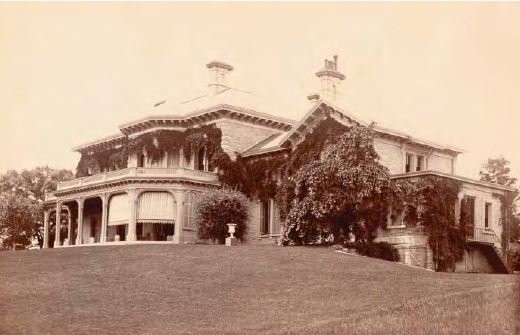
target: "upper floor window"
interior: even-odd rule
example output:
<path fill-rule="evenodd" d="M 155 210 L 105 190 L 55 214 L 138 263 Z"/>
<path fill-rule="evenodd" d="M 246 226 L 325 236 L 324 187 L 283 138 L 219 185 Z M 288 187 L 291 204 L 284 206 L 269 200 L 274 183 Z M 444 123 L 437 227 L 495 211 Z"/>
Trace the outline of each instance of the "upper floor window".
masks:
<path fill-rule="evenodd" d="M 141 155 L 138 155 L 137 163 L 137 167 L 144 167 L 145 165 L 145 155 L 143 154 L 139 154 Z"/>
<path fill-rule="evenodd" d="M 412 170 L 412 165 L 413 155 L 408 153 L 406 155 L 405 172 L 411 172 Z"/>
<path fill-rule="evenodd" d="M 492 204 L 490 203 L 485 203 L 485 208 L 484 217 L 485 215 L 484 222 L 484 226 L 485 228 L 489 228 L 490 224 L 491 216 L 491 209 Z"/>
<path fill-rule="evenodd" d="M 206 171 L 207 169 L 206 158 L 206 151 L 205 147 L 203 147 L 198 150 L 195 161 L 195 169 L 203 171 Z"/>
<path fill-rule="evenodd" d="M 461 208 L 461 214 L 464 218 L 465 223 L 472 226 L 475 222 L 475 197 L 465 196 L 462 201 Z"/>
<path fill-rule="evenodd" d="M 215 167 L 211 162 L 208 156 L 207 149 L 206 147 L 202 147 L 197 151 L 195 152 L 194 167 L 196 170 L 205 171 L 214 171 Z"/>
<path fill-rule="evenodd" d="M 417 155 L 412 153 L 406 153 L 405 160 L 405 172 L 410 172 L 421 171 L 425 170 L 426 163 L 426 159 L 425 156 L 421 155 Z"/>
<path fill-rule="evenodd" d="M 416 171 L 420 171 L 424 170 L 424 156 L 419 155 L 417 156 L 416 157 Z"/>

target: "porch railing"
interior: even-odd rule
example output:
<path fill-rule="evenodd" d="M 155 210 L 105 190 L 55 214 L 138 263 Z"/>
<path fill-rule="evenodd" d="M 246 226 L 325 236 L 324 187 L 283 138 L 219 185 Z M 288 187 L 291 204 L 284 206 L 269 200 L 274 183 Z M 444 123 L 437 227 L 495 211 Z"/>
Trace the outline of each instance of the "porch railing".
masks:
<path fill-rule="evenodd" d="M 83 177 L 61 182 L 57 185 L 57 190 L 64 190 L 77 187 L 122 179 L 129 177 L 168 178 L 183 178 L 192 179 L 196 181 L 211 182 L 217 182 L 218 180 L 216 173 L 212 172 L 202 171 L 179 167 L 173 168 L 162 168 L 158 167 L 154 168 L 144 168 L 133 167 L 129 168 L 101 173 L 95 175 Z"/>
<path fill-rule="evenodd" d="M 492 229 L 476 227 L 472 227 L 470 226 L 467 232 L 466 239 L 469 241 L 486 243 L 493 244 L 501 244 L 501 240 L 499 236 Z"/>

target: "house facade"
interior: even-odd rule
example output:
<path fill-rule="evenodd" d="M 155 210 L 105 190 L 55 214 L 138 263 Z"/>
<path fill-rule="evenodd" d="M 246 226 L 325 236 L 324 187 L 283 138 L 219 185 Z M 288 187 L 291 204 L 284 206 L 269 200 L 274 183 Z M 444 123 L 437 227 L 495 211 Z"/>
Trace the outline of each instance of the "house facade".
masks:
<path fill-rule="evenodd" d="M 46 195 L 44 225 L 44 247 L 131 242 L 162 241 L 166 243 L 193 243 L 197 241 L 196 226 L 194 220 L 194 203 L 202 191 L 220 186 L 216 167 L 212 166 L 206 148 L 202 147 L 188 153 L 183 151 L 183 145 L 175 145 L 154 159 L 146 149 L 122 155 L 124 162 L 104 166 L 92 164 L 74 179 L 59 183 L 57 190 Z M 308 97 L 311 105 L 302 120 L 296 121 L 269 114 L 270 109 L 249 92 L 229 87 L 227 80 L 234 67 L 221 62 L 212 62 L 206 65 L 210 75 L 207 93 L 176 105 L 163 100 L 154 105 L 152 115 L 120 126 L 116 134 L 78 146 L 73 149 L 82 155 L 82 159 L 105 152 L 116 155 L 125 148 L 125 142 L 147 135 L 152 137 L 163 130 L 174 130 L 181 133 L 207 126 L 217 127 L 221 133 L 221 148 L 232 160 L 238 155 L 247 159 L 254 159 L 291 151 L 323 120 L 328 117 L 346 126 L 368 124 L 335 105 L 344 75 L 338 71 L 336 57 L 332 60 L 326 60 L 324 66 L 316 75 L 320 82 L 320 92 Z M 386 166 L 394 179 L 419 178 L 432 175 L 457 180 L 463 185 L 458 200 L 466 199 L 472 209 L 471 221 L 473 229 L 468 235 L 468 246 L 464 260 L 457 265 L 456 271 L 497 272 L 503 265 L 502 249 L 503 222 L 500 197 L 513 190 L 507 187 L 456 176 L 456 162 L 461 150 L 418 139 L 406 134 L 376 125 L 374 145 L 382 164 Z M 417 228 L 407 228 L 399 214 L 388 217 L 386 228 L 380 231 L 377 239 L 394 244 L 399 251 L 402 262 L 431 269 L 432 259 L 424 233 Z M 248 243 L 276 243 L 282 232 L 278 206 L 273 198 L 267 201 L 251 200 L 249 229 L 247 239 Z"/>

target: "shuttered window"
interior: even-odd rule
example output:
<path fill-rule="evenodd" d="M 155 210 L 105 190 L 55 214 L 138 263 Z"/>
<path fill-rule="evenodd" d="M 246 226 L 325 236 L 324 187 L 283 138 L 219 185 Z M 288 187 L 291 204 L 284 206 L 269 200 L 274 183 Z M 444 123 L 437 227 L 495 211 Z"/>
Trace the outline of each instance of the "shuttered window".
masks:
<path fill-rule="evenodd" d="M 139 196 L 137 216 L 137 223 L 165 223 L 174 224 L 176 212 L 175 202 L 172 194 L 168 192 L 144 192 Z"/>
<path fill-rule="evenodd" d="M 195 219 L 195 205 L 197 197 L 197 193 L 193 192 L 188 192 L 185 194 L 184 205 L 184 210 L 183 227 L 186 228 L 194 229 L 196 228 Z"/>
<path fill-rule="evenodd" d="M 260 235 L 265 235 L 270 234 L 270 206 L 269 201 L 261 201 L 260 204 Z"/>
<path fill-rule="evenodd" d="M 111 226 L 115 225 L 128 224 L 130 211 L 129 209 L 128 196 L 127 194 L 118 194 L 111 197 L 109 202 L 108 213 L 108 225 Z"/>

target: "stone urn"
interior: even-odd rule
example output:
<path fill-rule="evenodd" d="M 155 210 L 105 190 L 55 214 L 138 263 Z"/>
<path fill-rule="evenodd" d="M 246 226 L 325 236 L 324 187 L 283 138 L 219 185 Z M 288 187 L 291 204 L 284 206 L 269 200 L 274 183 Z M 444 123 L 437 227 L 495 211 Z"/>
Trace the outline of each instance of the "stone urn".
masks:
<path fill-rule="evenodd" d="M 237 244 L 238 243 L 236 238 L 235 238 L 234 234 L 236 230 L 236 224 L 230 223 L 226 225 L 228 226 L 228 232 L 230 235 L 230 236 L 226 238 L 226 242 L 225 245 L 228 246 L 232 246 Z"/>

